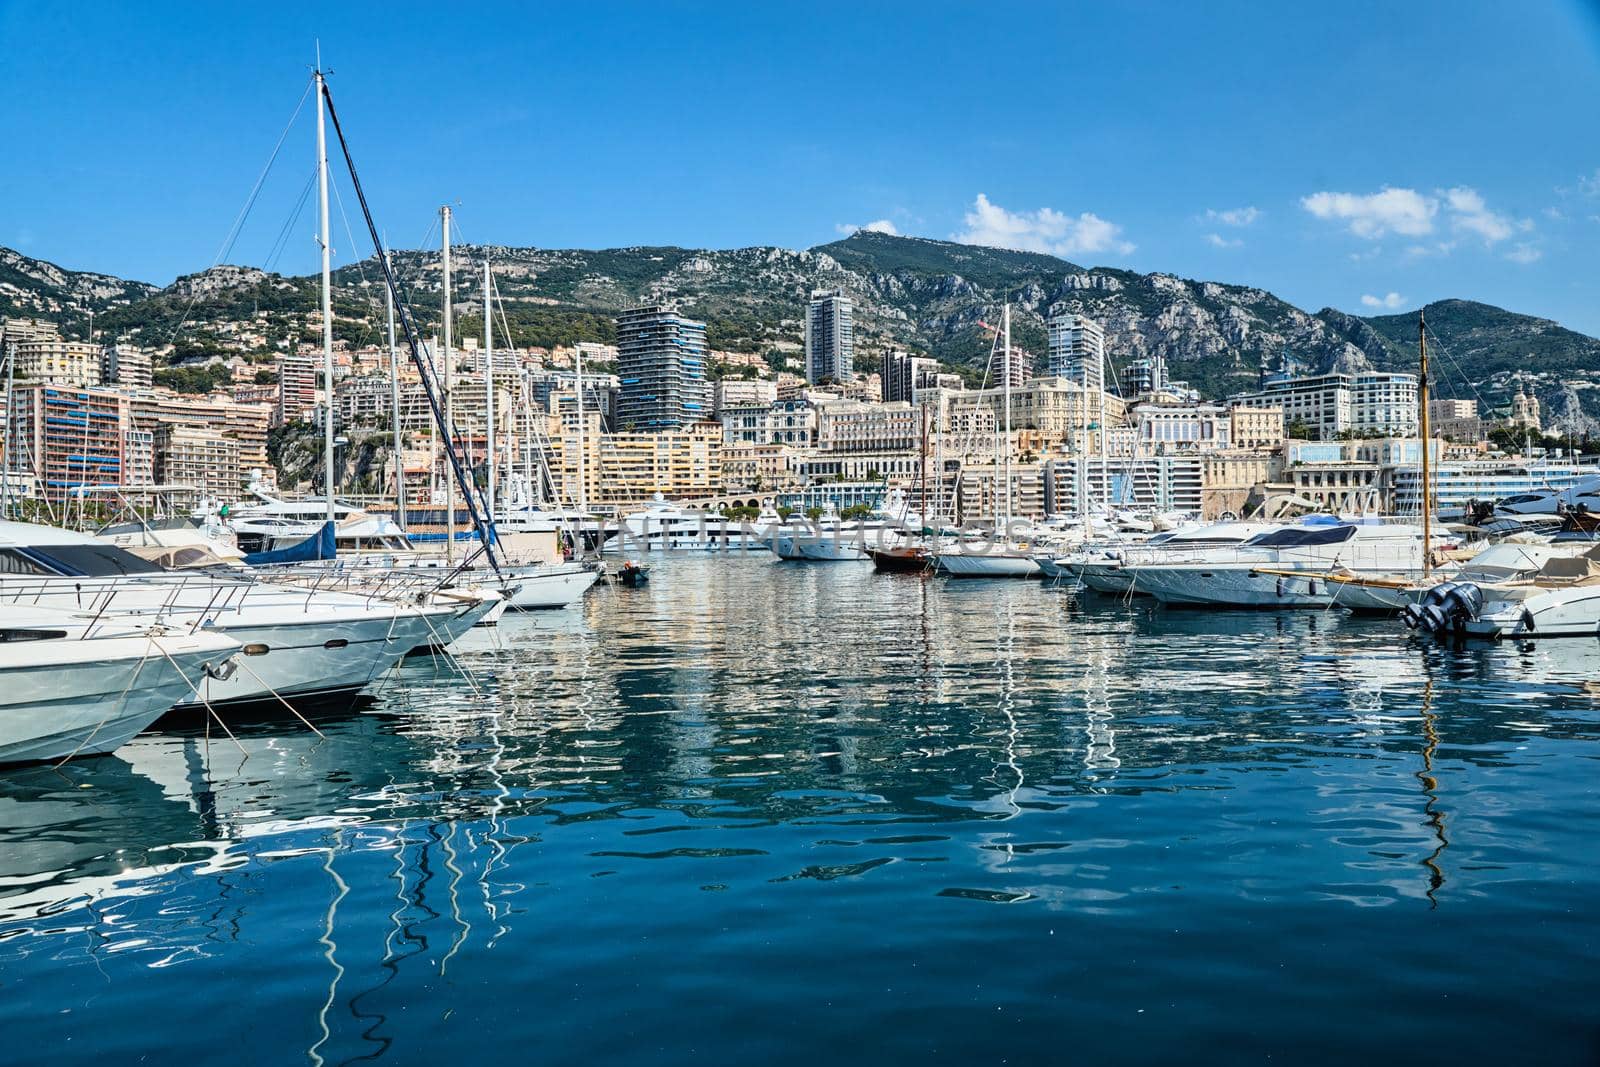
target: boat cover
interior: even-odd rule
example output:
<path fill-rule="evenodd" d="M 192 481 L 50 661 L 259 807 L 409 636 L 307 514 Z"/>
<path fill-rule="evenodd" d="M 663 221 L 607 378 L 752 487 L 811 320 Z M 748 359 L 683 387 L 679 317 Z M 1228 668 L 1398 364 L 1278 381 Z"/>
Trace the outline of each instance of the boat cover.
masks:
<path fill-rule="evenodd" d="M 244 558 L 246 565 L 255 566 L 296 563 L 334 559 L 336 554 L 335 524 L 332 520 L 324 522 L 317 533 L 298 543 L 285 548 L 248 554 Z"/>

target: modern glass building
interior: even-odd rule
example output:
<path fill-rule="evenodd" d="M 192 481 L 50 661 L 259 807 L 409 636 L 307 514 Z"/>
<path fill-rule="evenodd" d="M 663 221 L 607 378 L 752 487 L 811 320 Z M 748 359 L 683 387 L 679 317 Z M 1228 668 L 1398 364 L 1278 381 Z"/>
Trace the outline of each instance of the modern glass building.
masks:
<path fill-rule="evenodd" d="M 705 324 L 678 315 L 661 306 L 652 305 L 624 311 L 617 319 L 617 362 L 619 385 L 615 423 L 621 431 L 650 432 L 683 428 L 711 417 L 711 388 L 706 376 Z"/>
<path fill-rule="evenodd" d="M 1104 331 L 1100 324 L 1086 317 L 1075 314 L 1063 314 L 1051 318 L 1048 323 L 1048 353 L 1047 376 L 1069 379 L 1089 389 L 1097 390 L 1103 388 L 1104 344 Z"/>

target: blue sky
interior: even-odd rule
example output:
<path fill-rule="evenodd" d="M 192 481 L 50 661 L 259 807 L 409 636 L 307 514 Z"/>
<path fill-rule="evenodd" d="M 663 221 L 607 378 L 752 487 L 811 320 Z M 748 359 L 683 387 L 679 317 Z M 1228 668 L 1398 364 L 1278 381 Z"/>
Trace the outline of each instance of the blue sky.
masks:
<path fill-rule="evenodd" d="M 816 245 L 868 223 L 906 234 L 1054 251 L 1076 262 L 1258 285 L 1309 309 L 1402 310 L 1446 296 L 1480 299 L 1600 334 L 1600 11 L 1581 2 L 1260 4 L 1208 3 L 863 3 L 261 4 L 220 15 L 227 5 L 0 3 L 0 38 L 12 43 L 1 69 L 0 243 L 64 265 L 162 282 L 212 264 L 305 85 L 317 38 L 375 210 L 397 247 L 428 240 L 437 205 L 454 202 L 466 240 L 547 247 Z M 315 160 L 309 100 L 227 259 L 297 273 L 315 270 L 314 217 L 293 212 Z M 335 224 L 340 260 L 362 253 Z"/>

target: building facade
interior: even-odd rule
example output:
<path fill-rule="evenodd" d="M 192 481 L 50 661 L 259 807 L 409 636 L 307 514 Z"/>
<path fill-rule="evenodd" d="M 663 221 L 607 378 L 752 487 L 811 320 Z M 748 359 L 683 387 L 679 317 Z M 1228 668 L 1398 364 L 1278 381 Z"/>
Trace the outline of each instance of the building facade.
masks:
<path fill-rule="evenodd" d="M 620 386 L 615 424 L 622 433 L 650 434 L 686 428 L 711 417 L 711 391 L 706 376 L 705 324 L 676 314 L 657 304 L 628 310 L 617 318 L 618 377 Z"/>
<path fill-rule="evenodd" d="M 885 351 L 880 377 L 881 399 L 885 402 L 915 402 L 917 391 L 925 387 L 922 382 L 937 379 L 938 361 L 931 358 L 911 355 L 899 350 Z"/>
<path fill-rule="evenodd" d="M 853 374 L 853 303 L 842 290 L 814 293 L 808 304 L 804 332 L 804 349 L 807 381 L 813 384 L 826 380 L 849 381 Z"/>
<path fill-rule="evenodd" d="M 1234 398 L 1239 407 L 1280 407 L 1287 428 L 1300 424 L 1311 437 L 1327 441 L 1348 433 L 1363 435 L 1416 435 L 1418 427 L 1418 392 L 1416 375 L 1399 373 L 1369 372 L 1356 375 L 1337 373 L 1307 377 L 1268 377 L 1263 390 Z"/>
<path fill-rule="evenodd" d="M 101 351 L 101 379 L 103 383 L 133 388 L 153 388 L 153 357 L 151 351 L 128 345 L 106 345 Z"/>
<path fill-rule="evenodd" d="M 1104 330 L 1100 324 L 1082 315 L 1068 313 L 1052 317 L 1048 323 L 1048 353 L 1047 376 L 1069 379 L 1085 388 L 1098 390 L 1104 387 Z"/>

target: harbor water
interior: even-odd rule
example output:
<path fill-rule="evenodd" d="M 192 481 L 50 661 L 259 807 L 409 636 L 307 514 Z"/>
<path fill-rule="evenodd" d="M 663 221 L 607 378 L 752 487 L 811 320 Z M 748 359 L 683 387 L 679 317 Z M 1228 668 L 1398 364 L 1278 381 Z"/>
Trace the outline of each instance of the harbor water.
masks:
<path fill-rule="evenodd" d="M 662 559 L 642 588 L 598 588 L 571 611 L 518 617 L 470 635 L 457 661 L 411 659 L 349 714 L 258 721 L 156 730 L 109 757 L 0 772 L 0 1016 L 9 1062 L 326 1063 L 989 1063 L 1391 1060 L 1593 1062 L 1600 1043 L 1600 642 L 1446 648 L 1393 623 L 1322 611 L 1241 613 L 1167 611 L 1020 582 L 878 575 L 866 564 L 798 565 L 754 557 Z"/>

